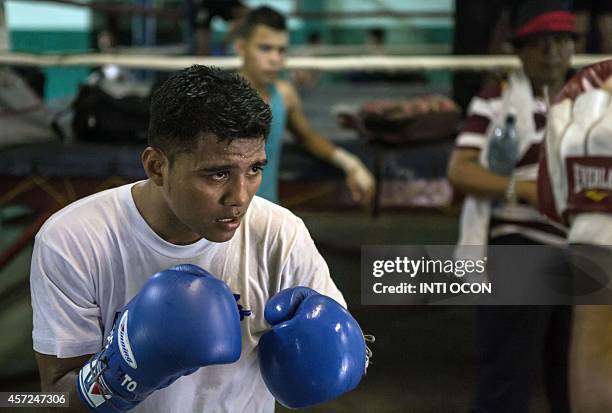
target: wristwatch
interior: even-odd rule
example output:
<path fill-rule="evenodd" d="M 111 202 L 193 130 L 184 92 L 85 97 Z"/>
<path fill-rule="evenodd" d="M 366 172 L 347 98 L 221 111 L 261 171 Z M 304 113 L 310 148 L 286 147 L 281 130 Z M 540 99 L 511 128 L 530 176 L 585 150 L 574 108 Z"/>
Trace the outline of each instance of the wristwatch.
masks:
<path fill-rule="evenodd" d="M 518 200 L 516 190 L 516 179 L 515 175 L 511 175 L 508 185 L 506 188 L 505 193 L 505 199 L 508 203 L 513 204 L 517 204 Z"/>

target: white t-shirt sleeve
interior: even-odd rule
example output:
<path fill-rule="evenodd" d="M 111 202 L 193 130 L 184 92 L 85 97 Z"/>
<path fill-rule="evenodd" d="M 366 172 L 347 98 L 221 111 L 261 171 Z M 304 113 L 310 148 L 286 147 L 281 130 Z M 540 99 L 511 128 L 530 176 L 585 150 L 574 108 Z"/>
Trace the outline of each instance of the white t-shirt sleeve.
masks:
<path fill-rule="evenodd" d="M 40 353 L 65 358 L 95 353 L 102 347 L 103 335 L 100 319 L 100 310 L 96 302 L 92 280 L 90 276 L 70 263 L 69 259 L 51 248 L 42 240 L 37 237 L 34 247 L 31 266 L 30 280 L 33 315 L 33 349 Z"/>
<path fill-rule="evenodd" d="M 331 278 L 327 264 L 317 249 L 306 227 L 301 219 L 296 218 L 298 221 L 297 226 L 297 230 L 286 261 L 282 268 L 281 283 L 281 290 L 292 287 L 299 286 L 305 286 L 313 289 L 321 294 L 329 296 L 346 308 L 347 306 L 343 296 Z"/>

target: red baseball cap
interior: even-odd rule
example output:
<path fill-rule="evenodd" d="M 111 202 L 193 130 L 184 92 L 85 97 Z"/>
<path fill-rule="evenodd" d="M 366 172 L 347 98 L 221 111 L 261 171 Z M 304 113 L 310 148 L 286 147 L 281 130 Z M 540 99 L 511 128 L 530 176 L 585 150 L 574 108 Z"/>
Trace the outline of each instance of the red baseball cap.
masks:
<path fill-rule="evenodd" d="M 555 0 L 527 0 L 520 3 L 516 6 L 515 13 L 513 36 L 513 41 L 520 41 L 529 36 L 541 33 L 551 33 L 549 32 L 576 34 L 576 27 L 575 16 L 564 5 L 566 2 Z"/>

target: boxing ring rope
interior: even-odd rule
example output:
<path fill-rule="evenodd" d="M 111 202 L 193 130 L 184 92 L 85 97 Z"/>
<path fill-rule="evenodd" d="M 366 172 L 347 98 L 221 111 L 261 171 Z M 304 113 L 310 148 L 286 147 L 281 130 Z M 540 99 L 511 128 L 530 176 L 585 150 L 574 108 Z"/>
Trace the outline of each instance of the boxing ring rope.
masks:
<path fill-rule="evenodd" d="M 388 72 L 428 70 L 468 71 L 505 70 L 520 68 L 520 60 L 512 55 L 474 55 L 424 56 L 352 56 L 318 57 L 297 56 L 288 58 L 286 64 L 287 69 L 319 70 L 325 72 L 367 71 Z M 227 69 L 237 69 L 240 65 L 240 59 L 236 57 L 215 57 L 181 56 L 109 54 L 52 54 L 0 53 L 0 64 L 65 67 L 78 66 L 99 66 L 112 64 L 127 68 L 172 71 L 181 69 L 194 64 L 212 65 Z M 576 55 L 572 60 L 572 66 L 578 68 L 612 57 L 605 55 Z"/>
<path fill-rule="evenodd" d="M 317 57 L 313 56 L 292 56 L 287 59 L 286 69 L 318 70 L 324 72 L 345 72 L 358 71 L 381 72 L 400 72 L 426 70 L 479 71 L 508 70 L 520 67 L 520 61 L 514 55 L 434 56 L 412 56 L 356 55 L 352 56 Z M 194 64 L 213 65 L 227 69 L 237 69 L 241 63 L 239 57 L 212 57 L 140 54 L 34 54 L 5 52 L 0 54 L 0 65 L 22 65 L 52 67 L 97 66 L 112 64 L 128 68 L 167 71 L 174 71 Z M 24 248 L 31 242 L 32 238 L 47 217 L 55 210 L 78 198 L 79 194 L 71 184 L 65 181 L 52 183 L 41 177 L 29 177 L 0 198 L 0 207 L 24 195 L 33 188 L 37 188 L 55 204 L 53 208 L 40 210 L 38 216 L 10 248 L 0 254 L 0 269 L 5 266 Z M 575 67 L 582 67 L 610 57 L 601 55 L 576 55 L 571 64 Z M 111 177 L 97 187 L 96 191 L 124 183 L 120 177 Z M 316 196 L 335 190 L 332 186 L 322 186 Z"/>

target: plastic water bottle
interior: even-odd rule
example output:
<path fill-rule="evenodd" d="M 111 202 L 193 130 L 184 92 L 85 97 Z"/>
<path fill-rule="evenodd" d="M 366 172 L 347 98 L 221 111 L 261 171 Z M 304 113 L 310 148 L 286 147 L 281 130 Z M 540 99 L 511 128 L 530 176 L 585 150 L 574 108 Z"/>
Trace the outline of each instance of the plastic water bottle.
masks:
<path fill-rule="evenodd" d="M 514 115 L 510 114 L 506 118 L 503 127 L 499 126 L 495 127 L 489 140 L 488 154 L 487 158 L 489 170 L 497 174 L 507 176 L 511 175 L 517 161 L 518 155 L 518 141 L 516 129 L 516 119 Z"/>

